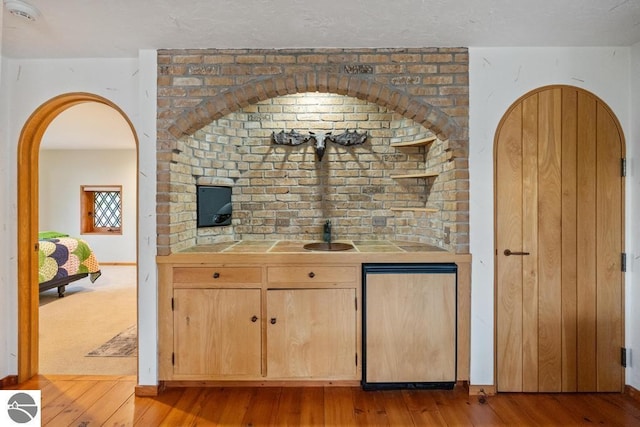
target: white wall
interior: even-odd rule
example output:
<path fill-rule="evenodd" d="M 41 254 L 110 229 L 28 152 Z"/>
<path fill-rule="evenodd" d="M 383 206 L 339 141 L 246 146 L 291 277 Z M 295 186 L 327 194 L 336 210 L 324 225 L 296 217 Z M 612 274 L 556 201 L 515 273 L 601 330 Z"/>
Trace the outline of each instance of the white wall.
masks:
<path fill-rule="evenodd" d="M 13 325 L 11 302 L 7 297 L 10 286 L 9 275 L 1 272 L 8 272 L 12 263 L 12 256 L 8 250 L 10 246 L 6 244 L 0 245 L 0 372 L 0 379 L 10 372 L 9 363 L 10 356 L 9 352 L 11 347 L 10 343 L 15 339 L 15 332 L 12 331 Z M 11 228 L 10 219 L 10 195 L 8 195 L 10 166 L 12 159 L 4 154 L 0 159 L 0 233 L 6 236 Z M 8 152 L 9 142 L 7 124 L 5 118 L 8 114 L 8 101 L 4 95 L 5 88 L 3 84 L 2 73 L 3 66 L 0 70 L 0 152 Z M 0 56 L 2 43 L 2 33 L 4 6 L 0 11 Z"/>
<path fill-rule="evenodd" d="M 609 105 L 620 121 L 625 135 L 630 161 L 635 164 L 630 147 L 634 142 L 630 133 L 630 48 L 470 48 L 470 59 L 470 250 L 473 256 L 472 273 L 472 302 L 471 383 L 481 385 L 494 384 L 494 280 L 493 183 L 493 149 L 494 137 L 498 123 L 508 107 L 524 94 L 538 87 L 553 84 L 565 84 L 583 88 L 593 93 Z M 630 237 L 638 232 L 637 221 L 631 221 L 638 211 L 629 209 L 632 185 L 627 185 L 627 247 L 629 251 L 637 253 L 636 244 Z M 627 308 L 626 332 L 640 329 L 640 320 L 638 315 L 631 317 L 632 310 Z M 626 281 L 627 296 L 633 279 L 634 263 L 630 261 Z M 637 379 L 630 385 L 639 386 Z M 633 260 L 634 256 L 632 252 L 627 258 Z"/>
<path fill-rule="evenodd" d="M 627 194 L 629 198 L 628 203 L 631 209 L 627 213 L 631 230 L 628 230 L 631 238 L 627 242 L 628 258 L 631 262 L 626 297 L 627 311 L 628 315 L 626 325 L 627 339 L 626 344 L 627 348 L 631 349 L 630 366 L 627 370 L 627 383 L 635 388 L 640 390 L 640 316 L 638 308 L 640 308 L 640 266 L 637 259 L 640 255 L 640 227 L 636 219 L 640 212 L 640 146 L 638 142 L 640 138 L 640 79 L 636 76 L 640 76 L 640 42 L 631 48 L 631 78 L 629 91 L 631 99 L 630 118 L 631 116 L 630 131 L 627 137 L 628 165 Z"/>
<path fill-rule="evenodd" d="M 83 238 L 93 250 L 100 263 L 136 263 L 137 214 L 136 205 L 137 192 L 136 183 L 136 171 L 137 161 L 134 141 L 132 141 L 133 150 L 40 150 L 39 173 L 39 231 L 51 230 L 63 232 L 73 236 Z M 122 185 L 122 235 L 103 235 L 81 234 L 80 201 L 80 189 L 82 185 Z"/>
<path fill-rule="evenodd" d="M 134 126 L 138 141 L 139 158 L 138 162 L 139 208 L 138 242 L 139 246 L 138 265 L 139 283 L 139 331 L 141 338 L 139 365 L 140 384 L 153 384 L 157 383 L 156 362 L 155 256 L 155 177 L 156 149 L 155 145 L 156 79 L 156 66 L 155 51 L 141 51 L 138 58 L 116 59 L 70 59 L 24 60 L 3 58 L 0 85 L 0 182 L 2 201 L 0 211 L 0 224 L 4 241 L 0 248 L 0 306 L 2 313 L 0 317 L 0 378 L 17 373 L 17 227 L 16 206 L 17 148 L 19 135 L 29 116 L 41 105 L 51 98 L 65 93 L 78 92 L 88 92 L 107 98 L 123 110 Z"/>
<path fill-rule="evenodd" d="M 137 94 L 140 116 L 137 121 L 139 158 L 138 171 L 138 184 L 139 188 L 138 199 L 139 218 L 138 231 L 138 336 L 139 342 L 138 359 L 138 384 L 143 385 L 154 385 L 158 383 L 157 344 L 157 271 L 155 258 L 156 254 L 156 159 L 157 71 L 157 56 L 155 50 L 144 50 L 139 52 L 139 69 L 140 81 Z"/>

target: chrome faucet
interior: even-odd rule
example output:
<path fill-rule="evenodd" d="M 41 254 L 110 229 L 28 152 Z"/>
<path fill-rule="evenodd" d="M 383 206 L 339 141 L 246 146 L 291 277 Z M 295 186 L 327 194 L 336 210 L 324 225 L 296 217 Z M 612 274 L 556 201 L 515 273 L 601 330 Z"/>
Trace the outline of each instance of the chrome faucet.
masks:
<path fill-rule="evenodd" d="M 325 242 L 330 244 L 332 239 L 332 235 L 331 222 L 330 220 L 327 220 L 324 225 L 323 235 L 323 239 Z"/>

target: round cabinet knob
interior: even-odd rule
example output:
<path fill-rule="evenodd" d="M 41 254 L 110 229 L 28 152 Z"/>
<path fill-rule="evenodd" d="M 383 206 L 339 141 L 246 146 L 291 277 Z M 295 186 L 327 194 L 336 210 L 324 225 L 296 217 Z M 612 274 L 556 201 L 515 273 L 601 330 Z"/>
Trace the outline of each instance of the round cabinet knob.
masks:
<path fill-rule="evenodd" d="M 258 317 L 254 315 L 251 319 L 251 321 L 255 323 L 258 319 Z"/>
<path fill-rule="evenodd" d="M 271 318 L 270 321 L 271 324 L 276 324 L 277 321 L 276 318 Z"/>
<path fill-rule="evenodd" d="M 315 273 L 314 272 L 311 272 L 307 275 L 311 278 L 314 278 L 315 277 Z"/>
<path fill-rule="evenodd" d="M 215 279 L 219 278 L 220 277 L 220 273 L 218 272 L 214 272 L 213 277 Z"/>

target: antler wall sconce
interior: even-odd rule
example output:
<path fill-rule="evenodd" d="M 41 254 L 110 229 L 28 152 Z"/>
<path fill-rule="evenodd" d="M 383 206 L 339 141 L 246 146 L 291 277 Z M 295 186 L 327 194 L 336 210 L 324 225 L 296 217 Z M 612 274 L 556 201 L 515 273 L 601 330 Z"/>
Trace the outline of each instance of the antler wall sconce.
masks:
<path fill-rule="evenodd" d="M 326 141 L 328 140 L 334 143 L 339 144 L 344 146 L 359 145 L 364 143 L 368 137 L 367 132 L 361 133 L 354 131 L 350 132 L 348 129 L 344 132 L 334 136 L 329 132 L 319 133 L 309 132 L 309 134 L 302 134 L 292 129 L 289 133 L 283 130 L 277 133 L 272 132 L 272 140 L 274 144 L 296 146 L 307 142 L 313 139 L 316 154 L 320 162 L 326 149 Z"/>

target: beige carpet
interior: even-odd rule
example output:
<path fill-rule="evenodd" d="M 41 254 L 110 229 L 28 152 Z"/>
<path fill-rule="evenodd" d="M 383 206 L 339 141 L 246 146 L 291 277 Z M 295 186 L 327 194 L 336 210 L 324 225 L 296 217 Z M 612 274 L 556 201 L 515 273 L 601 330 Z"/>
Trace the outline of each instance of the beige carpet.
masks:
<path fill-rule="evenodd" d="M 102 275 L 93 284 L 86 278 L 71 284 L 67 287 L 64 298 L 57 298 L 57 289 L 53 289 L 40 294 L 39 373 L 44 374 L 103 375 L 136 375 L 137 357 L 91 357 L 87 355 L 136 323 L 136 268 L 132 266 L 102 266 Z"/>

